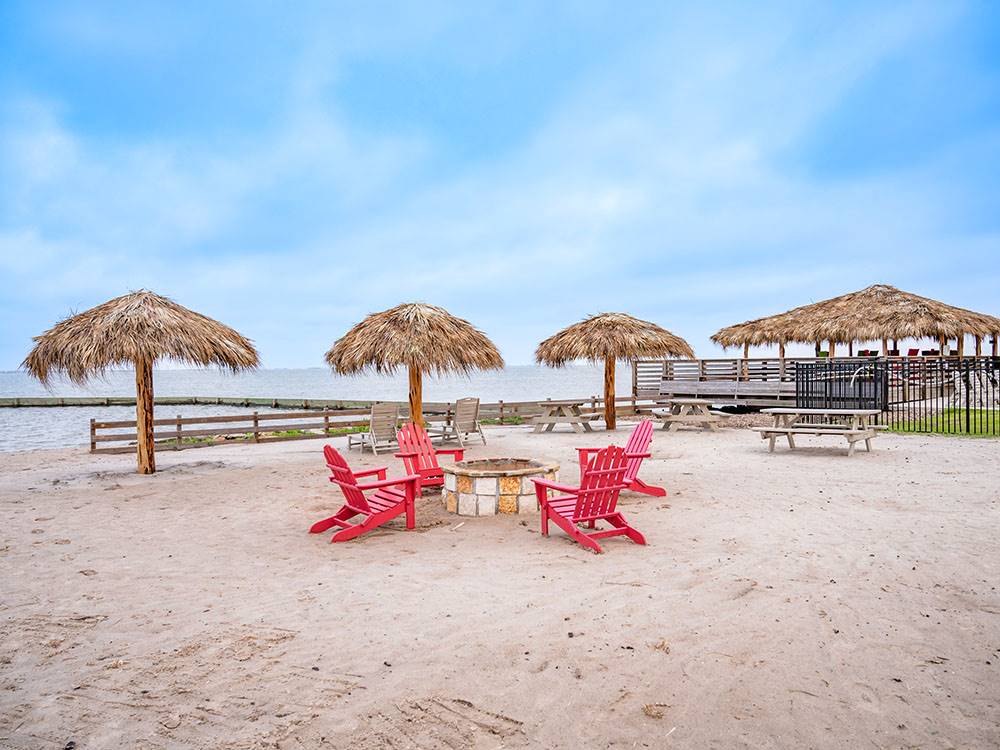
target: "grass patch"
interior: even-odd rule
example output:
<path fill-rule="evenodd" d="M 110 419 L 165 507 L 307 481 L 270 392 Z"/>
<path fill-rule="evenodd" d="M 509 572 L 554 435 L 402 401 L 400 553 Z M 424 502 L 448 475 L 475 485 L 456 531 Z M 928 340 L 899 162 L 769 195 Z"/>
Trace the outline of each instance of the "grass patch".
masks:
<path fill-rule="evenodd" d="M 492 419 L 494 418 L 480 420 L 480 423 L 486 425 L 498 425 L 500 424 L 519 425 L 524 423 L 524 418 L 518 415 L 513 415 L 508 417 L 505 416 L 502 422 L 498 419 Z"/>
<path fill-rule="evenodd" d="M 930 416 L 889 426 L 888 431 L 898 433 L 926 433 L 980 437 L 1000 437 L 1000 410 L 971 409 L 968 414 L 969 421 L 968 430 L 966 426 L 966 409 L 956 409 L 945 409 Z"/>

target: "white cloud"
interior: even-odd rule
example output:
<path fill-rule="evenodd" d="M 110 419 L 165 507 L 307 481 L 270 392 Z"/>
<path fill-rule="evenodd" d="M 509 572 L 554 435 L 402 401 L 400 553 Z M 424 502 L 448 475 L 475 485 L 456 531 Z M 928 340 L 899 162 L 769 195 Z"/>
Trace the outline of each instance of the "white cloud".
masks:
<path fill-rule="evenodd" d="M 626 309 L 654 317 L 707 352 L 707 335 L 724 324 L 872 283 L 913 277 L 913 262 L 938 257 L 944 242 L 955 252 L 981 253 L 997 239 L 954 237 L 945 227 L 958 190 L 940 177 L 955 166 L 930 164 L 851 179 L 823 180 L 789 168 L 790 153 L 864 76 L 884 61 L 947 23 L 951 9 L 922 5 L 885 13 L 810 17 L 811 10 L 794 5 L 778 11 L 692 12 L 595 74 L 574 81 L 539 128 L 515 151 L 444 178 L 415 180 L 433 157 L 433 137 L 371 135 L 354 128 L 335 100 L 338 74 L 355 39 L 336 47 L 314 40 L 294 70 L 278 125 L 268 132 L 210 145 L 178 141 L 92 142 L 68 130 L 55 107 L 24 104 L 18 126 L 0 135 L 17 168 L 3 189 L 15 198 L 0 234 L 0 267 L 18 279 L 16 294 L 96 301 L 129 288 L 153 286 L 242 328 L 258 341 L 270 365 L 316 364 L 329 342 L 366 312 L 410 298 L 447 304 L 493 334 L 512 363 L 527 361 L 536 341 L 558 326 L 599 310 Z M 237 244 L 268 223 L 267 212 L 293 203 L 292 245 L 246 251 Z M 426 40 L 449 26 L 443 21 L 420 32 Z"/>

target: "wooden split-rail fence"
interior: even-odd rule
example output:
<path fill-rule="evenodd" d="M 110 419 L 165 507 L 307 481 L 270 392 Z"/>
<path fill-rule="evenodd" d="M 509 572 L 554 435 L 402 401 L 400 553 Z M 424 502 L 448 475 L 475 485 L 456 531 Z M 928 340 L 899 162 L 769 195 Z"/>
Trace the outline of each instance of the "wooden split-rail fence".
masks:
<path fill-rule="evenodd" d="M 223 444 L 243 445 L 292 440 L 326 438 L 366 430 L 369 424 L 370 405 L 366 407 L 308 410 L 285 412 L 258 411 L 239 415 L 157 418 L 153 422 L 156 451 L 177 450 Z M 134 453 L 137 437 L 135 420 L 116 420 L 108 421 L 92 419 L 90 423 L 90 452 L 95 453 Z M 480 405 L 480 420 L 489 423 L 506 424 L 528 422 L 532 417 L 543 413 L 542 401 L 533 401 L 484 403 Z M 638 400 L 633 396 L 618 396 L 616 400 L 616 413 L 622 417 L 647 412 L 657 404 L 655 400 Z M 430 424 L 450 424 L 454 414 L 454 403 L 426 403 L 424 407 L 424 420 Z M 586 403 L 592 413 L 603 413 L 603 398 L 593 396 L 579 400 Z M 401 420 L 408 419 L 408 409 L 406 404 L 401 404 Z M 201 403 L 216 403 L 205 398 Z"/>

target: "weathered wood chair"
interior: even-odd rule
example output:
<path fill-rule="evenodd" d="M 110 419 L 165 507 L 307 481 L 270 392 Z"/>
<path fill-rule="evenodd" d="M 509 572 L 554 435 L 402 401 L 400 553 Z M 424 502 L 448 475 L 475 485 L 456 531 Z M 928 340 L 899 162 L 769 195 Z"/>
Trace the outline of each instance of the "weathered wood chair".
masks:
<path fill-rule="evenodd" d="M 341 454 L 328 444 L 323 448 L 327 464 L 331 471 L 329 481 L 338 485 L 344 494 L 345 504 L 331 517 L 313 524 L 309 533 L 321 533 L 335 526 L 342 528 L 331 537 L 331 543 L 350 540 L 405 512 L 406 518 L 406 529 L 413 529 L 415 525 L 415 499 L 418 493 L 419 476 L 414 474 L 387 480 L 385 467 L 358 472 L 353 472 Z M 375 474 L 378 481 L 358 485 L 357 478 Z M 359 515 L 363 517 L 359 523 L 352 523 L 348 520 Z M 375 490 L 366 497 L 365 492 Z"/>
<path fill-rule="evenodd" d="M 663 487 L 648 485 L 637 477 L 643 459 L 651 457 L 648 450 L 652 440 L 653 432 L 653 424 L 651 420 L 641 420 L 632 432 L 625 448 L 626 455 L 628 460 L 625 478 L 629 490 L 657 497 L 663 497 L 667 494 Z M 601 450 L 596 448 L 577 448 L 581 475 L 586 467 L 591 456 Z"/>
<path fill-rule="evenodd" d="M 441 434 L 444 440 L 455 439 L 464 449 L 464 441 L 469 435 L 478 434 L 485 446 L 486 440 L 479 421 L 480 398 L 464 398 L 456 401 L 454 418 L 451 424 L 445 426 Z"/>
<path fill-rule="evenodd" d="M 452 455 L 456 462 L 464 459 L 464 449 L 452 449 L 434 448 L 427 433 L 422 427 L 408 421 L 397 433 L 399 449 L 395 456 L 402 459 L 408 474 L 418 475 L 417 494 L 421 493 L 424 487 L 442 486 L 444 482 L 443 473 L 437 461 L 437 455 Z"/>
<path fill-rule="evenodd" d="M 599 554 L 603 550 L 596 540 L 612 536 L 625 535 L 638 544 L 647 544 L 641 533 L 629 525 L 616 509 L 619 493 L 628 486 L 625 479 L 628 461 L 625 450 L 616 446 L 610 446 L 597 452 L 585 468 L 578 487 L 569 487 L 542 479 L 533 479 L 541 512 L 541 534 L 548 536 L 550 520 L 583 546 Z M 612 528 L 586 532 L 578 526 L 584 523 L 588 529 L 595 529 L 598 521 L 606 522 Z M 559 493 L 549 498 L 549 490 Z"/>
<path fill-rule="evenodd" d="M 367 445 L 377 456 L 379 448 L 386 450 L 396 447 L 396 433 L 399 423 L 399 405 L 392 403 L 377 403 L 372 405 L 368 432 L 352 434 L 348 435 L 348 450 L 357 444 L 362 451 Z"/>

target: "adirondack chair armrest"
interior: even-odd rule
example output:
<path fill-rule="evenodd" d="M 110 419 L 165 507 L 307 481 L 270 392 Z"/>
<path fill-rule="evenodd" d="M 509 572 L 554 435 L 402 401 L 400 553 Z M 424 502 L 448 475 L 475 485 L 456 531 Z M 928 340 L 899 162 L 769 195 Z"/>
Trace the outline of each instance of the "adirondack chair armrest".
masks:
<path fill-rule="evenodd" d="M 577 452 L 583 454 L 594 453 L 599 452 L 602 448 L 576 448 Z"/>
<path fill-rule="evenodd" d="M 645 452 L 647 453 L 626 453 L 626 458 L 630 459 L 641 458 L 645 459 L 646 458 L 651 458 L 651 453 Z"/>
<path fill-rule="evenodd" d="M 361 477 L 374 475 L 378 475 L 378 480 L 385 480 L 386 478 L 387 467 L 380 467 L 361 471 L 354 471 L 353 473 L 355 477 Z"/>
<path fill-rule="evenodd" d="M 417 457 L 419 454 L 415 452 L 399 452 L 394 454 L 394 457 L 401 458 L 410 458 Z"/>
<path fill-rule="evenodd" d="M 456 461 L 461 461 L 464 457 L 464 449 L 435 449 L 435 455 L 446 454 L 451 454 Z"/>
<path fill-rule="evenodd" d="M 532 478 L 532 482 L 537 486 L 540 486 L 569 494 L 575 494 L 579 491 L 579 487 L 572 487 L 558 484 L 549 480 Z"/>
<path fill-rule="evenodd" d="M 357 485 L 358 489 L 364 491 L 408 483 L 412 482 L 416 483 L 420 479 L 419 475 L 415 474 L 402 477 L 393 478 L 369 483 Z"/>

